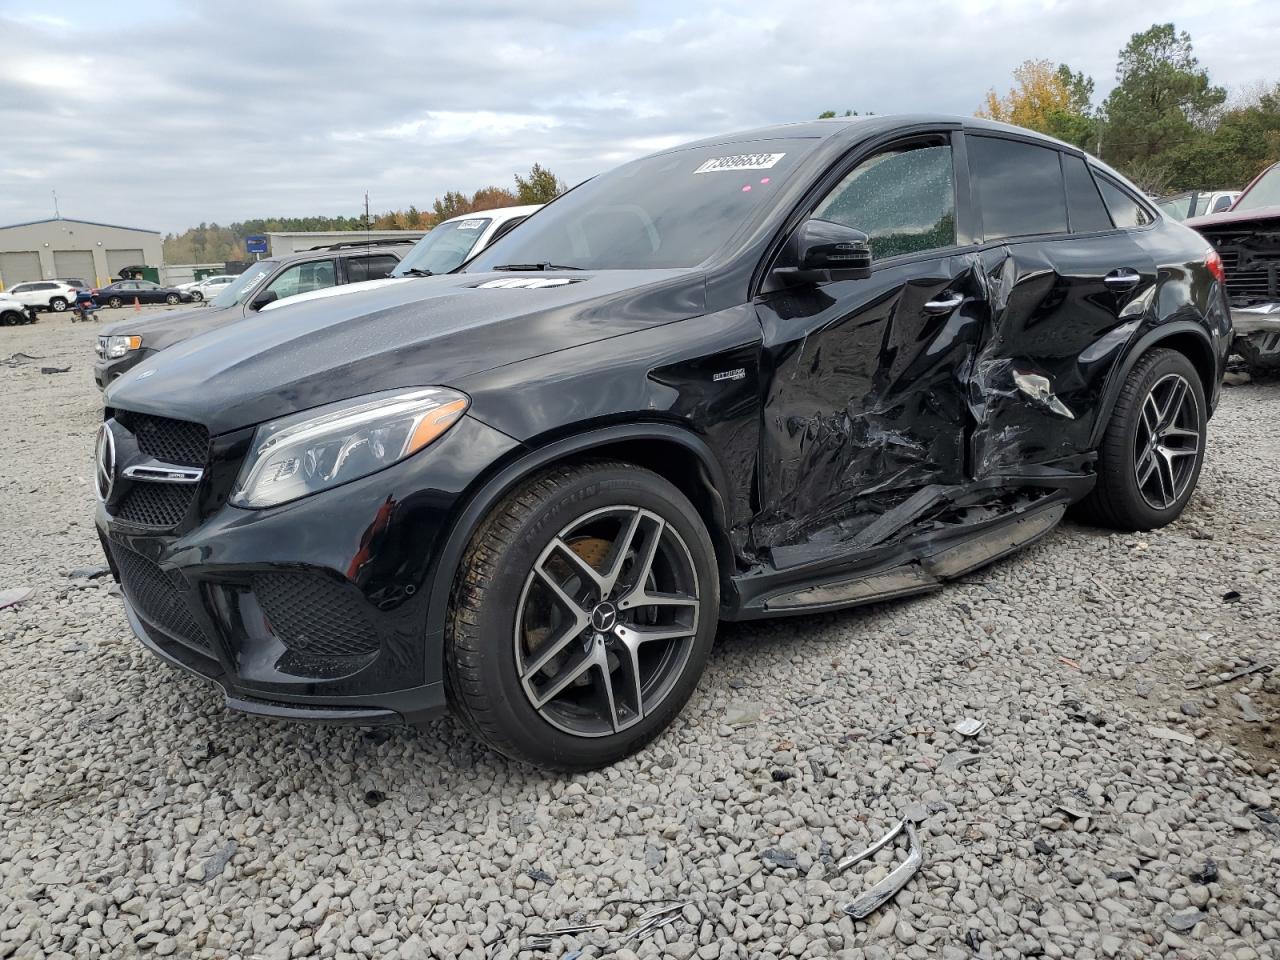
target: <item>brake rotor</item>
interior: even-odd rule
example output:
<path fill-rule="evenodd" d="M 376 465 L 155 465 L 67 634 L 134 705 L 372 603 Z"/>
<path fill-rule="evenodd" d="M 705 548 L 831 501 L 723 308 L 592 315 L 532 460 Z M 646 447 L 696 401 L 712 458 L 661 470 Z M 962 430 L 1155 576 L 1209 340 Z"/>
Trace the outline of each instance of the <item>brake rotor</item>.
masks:
<path fill-rule="evenodd" d="M 610 542 L 602 538 L 586 536 L 567 542 L 570 549 L 580 558 L 597 571 L 603 569 L 611 546 Z M 537 607 L 538 620 L 547 625 L 524 631 L 524 645 L 527 654 L 533 655 L 546 641 L 551 634 L 551 601 L 547 599 Z"/>

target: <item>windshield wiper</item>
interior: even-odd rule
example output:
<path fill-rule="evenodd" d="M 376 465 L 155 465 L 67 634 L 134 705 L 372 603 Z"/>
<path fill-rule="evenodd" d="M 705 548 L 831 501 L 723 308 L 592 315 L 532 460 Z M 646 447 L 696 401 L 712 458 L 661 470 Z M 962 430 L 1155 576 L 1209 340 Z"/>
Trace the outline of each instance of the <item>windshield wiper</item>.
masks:
<path fill-rule="evenodd" d="M 544 260 L 543 262 L 522 264 L 509 264 L 499 265 L 492 268 L 495 271 L 544 271 L 557 270 L 582 270 L 583 268 L 574 266 L 560 265 L 556 265 Z"/>
<path fill-rule="evenodd" d="M 415 267 L 413 268 L 409 268 L 401 272 L 400 276 L 434 276 L 435 272 L 425 269 Z"/>

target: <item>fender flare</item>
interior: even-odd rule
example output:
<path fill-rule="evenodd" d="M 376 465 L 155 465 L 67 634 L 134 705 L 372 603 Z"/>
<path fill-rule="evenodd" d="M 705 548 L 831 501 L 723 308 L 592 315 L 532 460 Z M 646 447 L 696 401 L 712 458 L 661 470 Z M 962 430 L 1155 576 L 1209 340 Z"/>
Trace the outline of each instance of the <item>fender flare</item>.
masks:
<path fill-rule="evenodd" d="M 722 584 L 733 567 L 732 551 L 727 553 L 727 516 L 720 491 L 728 489 L 722 468 L 707 444 L 690 430 L 672 424 L 649 421 L 640 421 L 589 430 L 556 440 L 518 455 L 466 496 L 465 506 L 452 522 L 449 533 L 430 574 L 426 629 L 426 663 L 430 680 L 433 665 L 443 666 L 443 643 L 452 585 L 467 546 L 480 522 L 502 498 L 521 481 L 543 467 L 572 456 L 620 442 L 654 440 L 673 442 L 682 446 L 692 453 L 705 475 L 712 511 L 710 535 L 715 546 Z"/>
<path fill-rule="evenodd" d="M 1123 386 L 1130 372 L 1141 357 L 1152 348 L 1173 337 L 1190 334 L 1201 343 L 1205 354 L 1216 374 L 1220 365 L 1210 337 L 1202 325 L 1189 320 L 1181 320 L 1160 324 L 1143 335 L 1130 347 L 1123 360 L 1114 370 L 1104 389 L 1098 417 L 1095 421 L 1090 440 L 1090 449 L 1097 449 L 1110 421 L 1113 410 Z M 1205 385 L 1206 398 L 1211 391 L 1213 384 L 1209 383 Z M 1194 364 L 1197 359 L 1191 358 Z"/>

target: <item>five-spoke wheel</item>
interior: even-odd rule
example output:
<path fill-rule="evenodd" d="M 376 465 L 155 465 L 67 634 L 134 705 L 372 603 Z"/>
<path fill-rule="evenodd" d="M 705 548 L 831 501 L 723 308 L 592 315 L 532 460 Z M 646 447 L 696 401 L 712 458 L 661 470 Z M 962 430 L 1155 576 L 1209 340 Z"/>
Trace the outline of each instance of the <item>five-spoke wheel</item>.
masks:
<path fill-rule="evenodd" d="M 696 686 L 715 632 L 720 587 L 714 550 L 700 515 L 680 490 L 650 471 L 617 462 L 594 462 L 556 467 L 527 481 L 498 504 L 474 536 L 455 583 L 446 638 L 446 669 L 450 698 L 457 712 L 494 748 L 510 756 L 561 769 L 582 769 L 610 763 L 641 747 L 671 721 Z"/>
<path fill-rule="evenodd" d="M 1076 512 L 1086 520 L 1122 529 L 1144 530 L 1162 526 L 1177 518 L 1190 500 L 1202 466 L 1207 416 L 1207 407 L 1199 374 L 1184 353 L 1159 347 L 1143 355 L 1126 377 L 1098 451 L 1097 483 L 1092 493 L 1079 504 Z"/>

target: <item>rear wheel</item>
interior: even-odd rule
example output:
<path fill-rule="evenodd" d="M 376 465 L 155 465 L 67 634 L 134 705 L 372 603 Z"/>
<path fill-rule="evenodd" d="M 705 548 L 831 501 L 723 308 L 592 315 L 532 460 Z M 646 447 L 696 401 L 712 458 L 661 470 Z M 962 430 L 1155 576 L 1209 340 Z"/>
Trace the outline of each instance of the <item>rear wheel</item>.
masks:
<path fill-rule="evenodd" d="M 559 770 L 588 769 L 614 762 L 645 745 L 674 718 L 695 688 L 714 638 L 718 609 L 718 578 L 712 544 L 699 514 L 679 490 L 656 474 L 617 461 L 556 467 L 525 482 L 493 510 L 474 535 L 455 582 L 446 634 L 446 672 L 451 705 L 486 743 L 507 756 Z"/>
<path fill-rule="evenodd" d="M 50 302 L 50 309 L 54 312 L 62 312 L 66 310 L 68 306 L 68 301 L 62 297 L 54 297 Z"/>
<path fill-rule="evenodd" d="M 121 307 L 123 302 L 121 297 L 117 296 L 112 296 L 108 298 L 107 305 L 112 308 L 117 308 Z"/>
<path fill-rule="evenodd" d="M 1083 519 L 1119 529 L 1146 530 L 1166 525 L 1181 515 L 1194 490 L 1203 461 L 1208 411 L 1199 377 L 1188 357 L 1174 350 L 1158 348 L 1142 356 L 1126 378 L 1100 447 L 1095 490 L 1076 508 Z"/>

